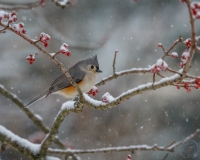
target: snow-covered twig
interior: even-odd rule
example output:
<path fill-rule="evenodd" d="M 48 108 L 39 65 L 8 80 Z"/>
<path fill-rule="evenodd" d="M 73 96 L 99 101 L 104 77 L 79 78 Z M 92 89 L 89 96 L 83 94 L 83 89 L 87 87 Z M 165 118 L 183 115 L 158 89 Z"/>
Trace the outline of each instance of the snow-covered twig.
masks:
<path fill-rule="evenodd" d="M 0 125 L 0 141 L 1 141 L 6 144 L 7 144 L 17 150 L 21 152 L 22 153 L 26 154 L 27 156 L 31 158 L 36 159 L 38 154 L 39 154 L 40 148 L 40 144 L 34 144 L 25 139 L 22 138 L 16 135 L 4 127 Z"/>
<path fill-rule="evenodd" d="M 43 141 L 41 147 L 41 151 L 39 152 L 43 155 L 46 155 L 47 150 L 50 145 L 55 138 L 55 137 L 58 132 L 58 130 L 61 124 L 67 115 L 72 112 L 78 112 L 80 108 L 79 105 L 81 104 L 76 104 L 76 107 L 74 107 L 75 103 L 74 101 L 66 101 L 68 102 L 64 103 L 60 111 L 57 115 L 54 121 L 50 131 L 49 133 Z"/>
<path fill-rule="evenodd" d="M 94 108 L 100 110 L 104 110 L 110 108 L 119 104 L 127 99 L 128 99 L 133 96 L 144 93 L 144 92 L 161 88 L 165 86 L 173 85 L 176 82 L 180 80 L 180 75 L 178 74 L 172 75 L 174 76 L 164 78 L 157 82 L 153 83 L 149 83 L 141 85 L 140 85 L 137 87 L 129 90 L 123 93 L 117 97 L 113 99 L 110 103 L 104 103 L 100 101 L 95 100 L 90 97 L 86 94 L 84 94 L 84 98 L 83 101 L 80 100 L 81 103 L 85 104 L 89 107 Z"/>
<path fill-rule="evenodd" d="M 150 72 L 151 74 L 151 68 L 131 68 L 133 69 L 129 69 L 118 72 L 115 72 L 115 75 L 111 75 L 103 79 L 95 84 L 96 86 L 100 86 L 103 85 L 108 82 L 121 76 L 134 73 L 145 73 Z"/>
<path fill-rule="evenodd" d="M 59 154 L 71 154 L 69 153 L 80 154 L 96 153 L 100 153 L 115 152 L 128 151 L 133 153 L 135 150 L 146 151 L 159 151 L 174 152 L 174 149 L 182 144 L 187 141 L 191 139 L 200 134 L 200 129 L 197 129 L 196 131 L 184 139 L 176 143 L 174 143 L 174 141 L 168 145 L 164 147 L 165 146 L 159 146 L 155 145 L 151 146 L 145 145 L 134 145 L 130 146 L 112 147 L 104 148 L 94 149 L 82 150 L 78 150 L 74 149 L 74 150 L 69 149 L 65 150 L 55 149 L 48 149 L 49 154 L 50 153 Z"/>
<path fill-rule="evenodd" d="M 169 149 L 173 149 L 177 147 L 191 139 L 200 134 L 200 129 L 197 129 L 196 131 L 187 137 L 183 140 L 175 143 L 172 145 L 167 148 Z"/>

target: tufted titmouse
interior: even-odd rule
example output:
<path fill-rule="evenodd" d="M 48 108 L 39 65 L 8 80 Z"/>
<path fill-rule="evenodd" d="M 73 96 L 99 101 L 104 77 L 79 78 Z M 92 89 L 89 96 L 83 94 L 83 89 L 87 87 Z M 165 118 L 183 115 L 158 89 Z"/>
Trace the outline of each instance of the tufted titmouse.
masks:
<path fill-rule="evenodd" d="M 68 71 L 71 77 L 78 85 L 82 91 L 86 93 L 90 91 L 90 89 L 94 86 L 99 72 L 103 72 L 100 70 L 99 71 L 99 66 L 97 56 L 96 56 L 80 61 L 70 68 Z M 60 76 L 53 82 L 48 90 L 33 100 L 26 105 L 26 107 L 27 107 L 39 100 L 46 97 L 50 94 L 54 93 L 63 95 L 64 97 L 69 98 L 71 99 L 76 97 L 78 94 L 78 93 L 75 87 L 71 85 L 71 84 L 65 74 L 63 74 Z"/>

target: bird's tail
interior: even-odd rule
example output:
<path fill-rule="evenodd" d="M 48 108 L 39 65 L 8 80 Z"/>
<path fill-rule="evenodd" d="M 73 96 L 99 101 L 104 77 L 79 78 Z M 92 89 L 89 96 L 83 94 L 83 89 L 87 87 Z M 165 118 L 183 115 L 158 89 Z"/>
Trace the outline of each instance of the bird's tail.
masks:
<path fill-rule="evenodd" d="M 37 97 L 26 105 L 26 107 L 27 107 L 40 100 L 41 99 L 46 97 L 47 95 L 48 97 L 48 92 L 50 91 L 47 91 L 41 94 L 41 95 Z"/>

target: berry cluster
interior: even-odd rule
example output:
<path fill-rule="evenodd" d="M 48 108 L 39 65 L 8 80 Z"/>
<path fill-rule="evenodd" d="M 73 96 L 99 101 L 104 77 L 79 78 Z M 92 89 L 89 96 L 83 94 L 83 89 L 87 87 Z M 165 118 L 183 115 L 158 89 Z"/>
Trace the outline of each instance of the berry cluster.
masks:
<path fill-rule="evenodd" d="M 195 80 L 191 81 L 185 82 L 182 84 L 178 84 L 176 85 L 177 89 L 180 89 L 181 87 L 185 89 L 186 89 L 186 90 L 188 93 L 191 92 L 191 88 L 199 89 L 200 87 L 200 79 L 196 78 Z"/>
<path fill-rule="evenodd" d="M 14 11 L 11 13 L 3 11 L 0 11 L 0 22 L 5 24 L 6 25 L 11 27 L 10 24 L 17 21 L 17 16 L 15 15 L 17 15 L 15 11 Z M 13 27 L 12 27 L 15 31 L 16 32 L 20 34 L 26 34 L 26 30 L 24 28 L 24 23 L 21 22 L 17 24 L 13 24 Z M 2 19 L 6 19 L 9 21 L 5 22 L 1 22 L 4 20 Z"/>
<path fill-rule="evenodd" d="M 68 48 L 68 44 L 64 43 L 63 43 L 60 48 L 60 51 L 59 52 L 67 56 L 70 56 L 71 54 L 71 53 Z"/>
<path fill-rule="evenodd" d="M 49 35 L 43 32 L 40 34 L 40 40 L 38 41 L 41 41 L 43 43 L 44 47 L 48 47 L 48 42 L 51 38 Z"/>
<path fill-rule="evenodd" d="M 131 160 L 131 155 L 128 155 L 126 159 L 127 160 Z"/>
<path fill-rule="evenodd" d="M 173 52 L 170 54 L 172 58 L 178 58 L 178 54 L 175 52 Z"/>
<path fill-rule="evenodd" d="M 95 86 L 93 86 L 91 90 L 87 93 L 89 95 L 96 96 L 98 92 L 98 88 Z"/>
<path fill-rule="evenodd" d="M 181 56 L 181 60 L 180 67 L 183 67 L 186 63 L 187 61 L 190 57 L 190 55 L 188 51 L 184 51 Z"/>
<path fill-rule="evenodd" d="M 115 98 L 111 95 L 109 94 L 111 93 L 106 92 L 102 97 L 102 99 L 101 97 L 102 102 L 107 103 L 109 103 L 113 101 L 114 99 Z"/>
<path fill-rule="evenodd" d="M 193 15 L 194 18 L 196 19 L 200 19 L 200 2 L 192 2 L 191 5 L 191 11 Z"/>
<path fill-rule="evenodd" d="M 162 43 L 158 43 L 158 47 L 162 48 L 163 47 Z"/>
<path fill-rule="evenodd" d="M 151 65 L 151 72 L 155 73 L 159 73 L 162 69 L 162 71 L 166 71 L 168 69 L 168 65 L 167 64 L 164 60 L 160 59 L 158 59 L 156 63 L 156 65 L 155 63 L 152 67 Z"/>
<path fill-rule="evenodd" d="M 0 21 L 2 21 L 4 19 L 8 19 L 8 23 L 16 22 L 17 21 L 16 12 L 14 11 L 11 13 L 3 11 L 0 11 Z"/>
<path fill-rule="evenodd" d="M 189 38 L 187 39 L 183 42 L 189 49 L 191 46 L 191 39 Z"/>
<path fill-rule="evenodd" d="M 13 29 L 18 33 L 22 34 L 26 34 L 26 30 L 24 28 L 24 24 L 25 23 L 21 22 L 17 24 L 13 24 Z"/>
<path fill-rule="evenodd" d="M 29 64 L 33 64 L 33 63 L 35 60 L 35 55 L 30 54 L 26 59 L 29 63 Z"/>

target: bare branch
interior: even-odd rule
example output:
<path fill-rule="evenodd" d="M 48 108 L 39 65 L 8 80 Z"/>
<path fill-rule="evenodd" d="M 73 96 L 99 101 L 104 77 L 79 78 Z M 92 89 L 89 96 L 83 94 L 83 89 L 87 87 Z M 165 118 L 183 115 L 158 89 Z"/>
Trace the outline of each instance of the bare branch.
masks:
<path fill-rule="evenodd" d="M 196 47 L 196 37 L 195 30 L 194 19 L 192 15 L 190 3 L 190 0 L 185 0 L 185 1 L 187 5 L 188 10 L 190 18 L 191 30 L 191 46 L 189 52 L 190 56 L 185 65 L 183 69 L 183 73 L 181 77 L 181 80 L 185 78 L 191 66 L 191 65 L 194 55 Z"/>
<path fill-rule="evenodd" d="M 118 51 L 117 49 L 114 53 L 114 57 L 112 66 L 113 68 L 113 75 L 115 75 L 115 67 L 116 59 L 116 55 L 118 52 Z"/>
<path fill-rule="evenodd" d="M 196 136 L 200 134 L 200 129 L 197 129 L 194 133 L 190 135 L 183 140 L 173 144 L 174 145 L 169 146 L 168 149 L 173 149 L 188 141 L 189 140 L 190 140 Z"/>
<path fill-rule="evenodd" d="M 166 153 L 162 160 L 164 160 L 168 157 L 168 153 Z"/>
<path fill-rule="evenodd" d="M 163 59 L 167 56 L 171 55 L 169 54 L 174 47 L 179 43 L 183 41 L 182 37 L 180 35 L 179 39 L 176 40 L 170 48 L 166 51 L 165 50 L 163 46 L 161 46 L 162 49 L 164 53 L 164 56 L 161 58 Z"/>

